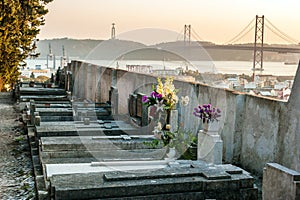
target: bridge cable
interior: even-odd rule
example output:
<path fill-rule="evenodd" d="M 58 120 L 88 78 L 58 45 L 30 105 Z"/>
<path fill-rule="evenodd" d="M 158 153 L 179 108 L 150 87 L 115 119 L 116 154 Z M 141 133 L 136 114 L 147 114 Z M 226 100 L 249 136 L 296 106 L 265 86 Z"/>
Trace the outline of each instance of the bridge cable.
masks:
<path fill-rule="evenodd" d="M 288 39 L 288 43 L 289 42 L 293 41 L 291 42 L 293 43 L 299 44 L 299 41 L 291 37 L 282 31 L 278 28 L 271 22 L 267 19 L 265 20 L 277 31 L 282 35 L 286 37 L 287 38 L 286 42 Z M 274 32 L 271 30 L 272 32 L 283 39 L 279 34 Z M 272 29 L 269 27 L 268 27 L 268 28 Z"/>
<path fill-rule="evenodd" d="M 275 31 L 277 30 L 275 30 L 271 27 L 269 25 L 265 24 L 266 27 L 277 36 L 284 40 L 284 41 L 289 42 L 293 44 L 296 42 L 293 40 L 291 40 L 285 36 L 284 38 L 284 35 L 280 34 L 277 34 L 279 33 Z"/>
<path fill-rule="evenodd" d="M 251 31 L 254 29 L 255 25 L 254 25 L 250 27 L 248 31 L 244 33 L 234 40 L 229 41 L 232 43 L 230 44 L 232 44 L 238 41 L 246 35 Z"/>
<path fill-rule="evenodd" d="M 183 30 L 185 29 L 182 28 L 176 39 L 178 41 L 180 41 L 180 39 L 183 40 Z"/>
<path fill-rule="evenodd" d="M 250 30 L 247 31 L 246 34 L 243 34 L 244 30 L 245 32 L 254 21 L 255 19 L 254 17 L 248 24 L 245 28 L 241 29 L 243 30 L 239 32 L 236 36 L 224 43 L 222 44 L 226 45 L 224 44 L 229 44 L 231 43 L 232 45 L 232 41 L 236 42 L 237 41 L 236 38 L 240 38 L 238 39 L 242 38 L 239 36 L 242 34 L 244 35 L 243 36 L 247 34 L 248 32 L 249 34 L 249 32 L 254 26 L 251 27 Z"/>
<path fill-rule="evenodd" d="M 195 38 L 197 42 L 198 40 L 199 42 L 202 41 L 204 41 L 203 38 L 198 35 L 197 32 L 192 29 L 193 36 L 195 33 L 196 36 Z"/>

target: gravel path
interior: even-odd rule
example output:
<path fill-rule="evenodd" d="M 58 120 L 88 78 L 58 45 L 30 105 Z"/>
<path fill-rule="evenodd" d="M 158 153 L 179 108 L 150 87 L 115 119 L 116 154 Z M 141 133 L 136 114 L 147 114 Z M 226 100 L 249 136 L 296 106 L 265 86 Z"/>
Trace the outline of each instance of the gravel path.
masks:
<path fill-rule="evenodd" d="M 20 200 L 35 199 L 34 180 L 32 173 L 32 163 L 30 157 L 29 146 L 27 141 L 27 137 L 24 133 L 23 128 L 19 126 L 19 111 L 16 110 L 16 105 L 11 98 L 10 93 L 0 93 L 0 199 L 3 200 Z"/>

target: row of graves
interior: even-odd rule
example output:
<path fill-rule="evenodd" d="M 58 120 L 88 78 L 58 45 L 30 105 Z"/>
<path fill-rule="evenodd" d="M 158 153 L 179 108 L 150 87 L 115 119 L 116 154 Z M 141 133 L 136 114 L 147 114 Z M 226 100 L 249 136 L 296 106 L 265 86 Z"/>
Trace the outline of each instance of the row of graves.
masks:
<path fill-rule="evenodd" d="M 145 143 L 154 140 L 154 136 L 145 133 L 135 126 L 126 118 L 114 114 L 114 109 L 109 102 L 101 103 L 71 98 L 71 94 L 60 88 L 30 87 L 25 84 L 19 84 L 16 92 L 20 106 L 23 112 L 22 116 L 25 124 L 30 144 L 38 199 L 173 199 L 257 199 L 257 189 L 254 184 L 254 180 L 249 173 L 238 167 L 228 164 L 215 164 L 206 162 L 202 160 L 181 160 L 168 157 L 168 150 L 162 146 L 150 146 Z M 137 95 L 131 95 L 130 99 L 136 103 L 130 109 L 130 116 L 145 113 Z M 117 95 L 116 91 L 109 93 Z"/>

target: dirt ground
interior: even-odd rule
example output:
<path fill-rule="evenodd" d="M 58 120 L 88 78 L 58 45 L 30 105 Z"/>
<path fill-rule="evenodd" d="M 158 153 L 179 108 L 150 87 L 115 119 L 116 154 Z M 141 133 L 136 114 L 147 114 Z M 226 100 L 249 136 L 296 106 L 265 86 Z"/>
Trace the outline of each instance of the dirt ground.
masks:
<path fill-rule="evenodd" d="M 34 181 L 32 169 L 32 165 L 27 137 L 24 133 L 22 126 L 20 126 L 20 114 L 17 108 L 16 104 L 12 99 L 10 93 L 0 93 L 0 199 L 3 200 L 20 200 L 35 199 Z"/>

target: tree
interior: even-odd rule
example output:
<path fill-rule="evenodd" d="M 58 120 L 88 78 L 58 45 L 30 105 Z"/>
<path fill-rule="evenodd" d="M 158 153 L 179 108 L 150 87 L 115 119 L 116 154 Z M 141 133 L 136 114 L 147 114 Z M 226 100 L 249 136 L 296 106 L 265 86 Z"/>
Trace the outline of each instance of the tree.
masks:
<path fill-rule="evenodd" d="M 3 82 L 3 86 L 11 86 L 15 84 L 20 74 L 18 68 L 20 62 L 21 62 L 31 54 L 36 47 L 35 39 L 40 30 L 39 27 L 44 24 L 44 17 L 48 11 L 45 6 L 53 0 L 0 0 L 1 13 L 0 18 L 0 78 Z M 0 90 L 3 91 L 3 87 L 1 87 Z M 35 54 L 30 56 L 36 56 Z"/>

